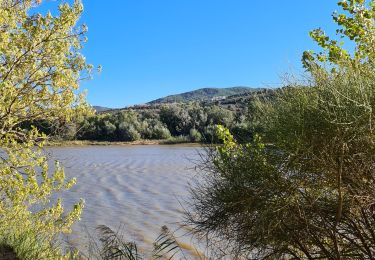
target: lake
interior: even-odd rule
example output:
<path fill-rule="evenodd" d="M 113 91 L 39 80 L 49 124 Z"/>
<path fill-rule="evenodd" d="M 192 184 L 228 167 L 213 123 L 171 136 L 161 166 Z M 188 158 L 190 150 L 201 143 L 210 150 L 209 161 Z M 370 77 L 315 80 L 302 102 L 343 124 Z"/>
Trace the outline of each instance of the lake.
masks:
<path fill-rule="evenodd" d="M 57 159 L 63 164 L 67 178 L 77 177 L 77 184 L 70 190 L 59 195 L 64 198 L 64 204 L 67 209 L 82 197 L 85 201 L 85 206 L 82 216 L 81 221 L 74 225 L 72 243 L 82 250 L 87 250 L 87 230 L 94 236 L 96 226 L 104 224 L 116 231 L 121 225 L 122 231 L 129 241 L 136 241 L 142 250 L 149 251 L 152 243 L 159 234 L 162 226 L 166 225 L 172 231 L 177 230 L 176 235 L 180 244 L 189 258 L 194 258 L 196 249 L 199 247 L 191 236 L 185 234 L 189 231 L 179 225 L 183 220 L 183 204 L 189 197 L 189 185 L 196 176 L 194 160 L 198 159 L 199 147 L 148 145 L 143 146 L 100 146 L 60 147 L 48 148 L 51 160 Z"/>

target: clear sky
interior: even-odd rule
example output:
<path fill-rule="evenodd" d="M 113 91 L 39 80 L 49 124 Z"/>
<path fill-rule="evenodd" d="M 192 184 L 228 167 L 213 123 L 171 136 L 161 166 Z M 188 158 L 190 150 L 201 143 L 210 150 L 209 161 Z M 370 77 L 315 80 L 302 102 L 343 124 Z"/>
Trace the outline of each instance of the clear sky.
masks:
<path fill-rule="evenodd" d="M 83 83 L 82 87 L 89 90 L 88 98 L 89 104 L 113 107 L 119 107 L 146 102 L 164 96 L 206 87 L 229 87 L 233 86 L 274 87 L 280 86 L 282 74 L 292 71 L 296 74 L 302 73 L 300 58 L 303 51 L 317 48 L 308 35 L 308 31 L 321 26 L 330 35 L 334 34 L 334 24 L 331 17 L 332 12 L 338 9 L 335 0 L 291 0 L 287 1 L 273 0 L 264 1 L 242 0 L 114 0 L 110 1 L 83 0 L 85 10 L 80 22 L 86 23 L 89 29 L 88 36 L 89 40 L 83 51 L 89 63 L 104 66 L 101 75 L 95 75 L 93 80 Z M 42 9 L 49 8 L 60 1 L 44 3 Z"/>

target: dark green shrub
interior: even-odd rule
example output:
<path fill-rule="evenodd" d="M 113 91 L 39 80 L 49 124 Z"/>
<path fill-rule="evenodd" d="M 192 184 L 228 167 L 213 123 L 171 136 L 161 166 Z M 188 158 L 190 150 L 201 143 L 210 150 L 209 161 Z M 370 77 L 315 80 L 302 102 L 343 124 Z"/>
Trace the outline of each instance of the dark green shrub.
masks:
<path fill-rule="evenodd" d="M 190 131 L 189 136 L 191 141 L 194 142 L 200 142 L 202 140 L 202 136 L 200 132 L 198 130 L 194 129 L 190 129 Z"/>
<path fill-rule="evenodd" d="M 123 141 L 135 141 L 140 139 L 141 137 L 140 133 L 137 131 L 133 125 L 130 125 L 123 122 L 123 123 L 120 124 L 118 129 L 119 135 L 119 139 Z"/>
<path fill-rule="evenodd" d="M 167 128 L 160 124 L 156 125 L 155 125 L 152 130 L 152 138 L 155 139 L 167 139 L 171 137 L 171 135 L 168 129 L 169 128 Z"/>

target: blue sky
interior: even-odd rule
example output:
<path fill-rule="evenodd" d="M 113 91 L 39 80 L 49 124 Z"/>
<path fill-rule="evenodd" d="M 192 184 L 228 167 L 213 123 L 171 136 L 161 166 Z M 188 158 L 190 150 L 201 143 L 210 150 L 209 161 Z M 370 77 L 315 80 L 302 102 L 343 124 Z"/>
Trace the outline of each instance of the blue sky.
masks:
<path fill-rule="evenodd" d="M 314 1 L 300 0 L 283 1 L 277 0 L 262 1 L 242 0 L 115 0 L 111 1 L 83 0 L 85 11 L 80 21 L 88 25 L 89 31 L 87 35 L 89 40 L 83 51 L 89 63 L 104 66 L 101 75 L 95 75 L 93 80 L 83 83 L 82 87 L 88 90 L 88 100 L 90 104 L 112 107 L 119 107 L 146 102 L 164 96 L 205 87 L 228 87 L 232 86 L 277 87 L 282 83 L 281 76 L 290 71 L 298 75 L 303 72 L 300 60 L 303 50 L 317 48 L 308 35 L 308 31 L 321 26 L 328 34 L 333 35 L 335 27 L 331 17 L 332 12 L 338 9 L 335 0 Z M 41 10 L 50 8 L 60 2 L 47 1 Z"/>

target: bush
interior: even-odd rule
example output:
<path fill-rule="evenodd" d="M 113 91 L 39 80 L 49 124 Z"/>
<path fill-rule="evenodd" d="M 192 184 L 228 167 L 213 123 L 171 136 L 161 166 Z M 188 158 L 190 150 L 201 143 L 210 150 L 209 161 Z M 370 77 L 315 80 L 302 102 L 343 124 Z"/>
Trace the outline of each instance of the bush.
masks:
<path fill-rule="evenodd" d="M 349 15 L 334 14 L 335 21 L 344 28 L 337 32 L 355 40 L 355 53 L 352 57 L 319 29 L 310 34 L 328 53 L 312 54 L 308 51 L 304 55 L 304 65 L 309 70 L 310 79 L 303 88 L 300 84 L 291 84 L 278 92 L 273 101 L 261 100 L 252 106 L 252 128 L 264 131 L 254 136 L 251 142 L 242 144 L 235 140 L 226 128 L 218 127 L 218 133 L 224 145 L 209 149 L 201 166 L 204 182 L 198 183 L 191 193 L 193 201 L 188 219 L 198 233 L 209 238 L 219 238 L 233 248 L 233 252 L 257 259 L 373 259 L 375 254 L 375 148 L 375 133 L 373 129 L 375 102 L 374 42 L 368 39 L 374 39 L 375 10 L 367 8 L 365 1 L 343 1 L 338 2 Z M 321 61 L 331 63 L 321 65 Z"/>
<path fill-rule="evenodd" d="M 162 143 L 167 144 L 175 144 L 184 143 L 188 143 L 190 142 L 190 138 L 188 136 L 184 136 L 180 135 L 181 136 L 173 136 L 167 139 Z"/>
<path fill-rule="evenodd" d="M 246 142 L 250 142 L 253 138 L 253 134 L 248 125 L 246 124 L 238 124 L 231 129 L 231 132 L 236 140 L 239 142 L 243 143 Z"/>
<path fill-rule="evenodd" d="M 112 140 L 114 138 L 116 130 L 117 129 L 115 125 L 110 122 L 105 120 L 104 122 L 103 120 L 103 125 L 101 129 L 102 129 L 103 133 L 102 134 L 104 138 L 104 139 L 108 140 Z"/>
<path fill-rule="evenodd" d="M 192 121 L 191 123 L 191 118 L 188 112 L 184 109 L 175 105 L 168 105 L 170 106 L 165 106 L 161 108 L 160 113 L 160 118 L 161 122 L 167 126 L 170 132 L 173 136 L 183 135 L 187 135 L 188 134 L 191 127 Z"/>
<path fill-rule="evenodd" d="M 190 129 L 189 138 L 190 136 L 190 141 L 195 142 L 200 142 L 202 140 L 202 136 L 198 130 L 194 129 Z"/>
<path fill-rule="evenodd" d="M 226 130 L 220 129 L 224 145 L 213 149 L 208 153 L 202 169 L 210 171 L 205 177 L 205 182 L 198 185 L 192 193 L 194 201 L 190 222 L 202 233 L 217 236 L 236 245 L 236 250 L 251 255 L 257 253 L 259 258 L 266 258 L 270 255 L 274 258 L 349 258 L 370 259 L 375 252 L 375 246 L 370 235 L 375 233 L 375 193 L 375 150 L 371 148 L 375 142 L 375 136 L 371 126 L 375 116 L 372 112 L 375 108 L 375 88 L 373 79 L 367 68 L 359 66 L 355 69 L 346 66 L 340 71 L 336 70 L 335 74 L 326 74 L 319 70 L 315 75 L 313 87 L 290 87 L 283 90 L 273 103 L 259 103 L 258 117 L 263 118 L 263 142 L 256 135 L 252 143 L 239 144 Z"/>
<path fill-rule="evenodd" d="M 204 128 L 203 136 L 202 137 L 202 141 L 204 141 L 206 143 L 218 143 L 222 142 L 217 138 L 216 129 L 217 128 L 213 125 L 208 125 L 208 126 Z"/>
<path fill-rule="evenodd" d="M 161 125 L 155 125 L 152 130 L 153 130 L 152 134 L 152 138 L 157 139 L 167 139 L 171 137 L 171 135 L 168 129 L 165 127 Z"/>
<path fill-rule="evenodd" d="M 119 136 L 120 140 L 125 141 L 135 141 L 140 139 L 141 137 L 140 133 L 137 131 L 133 125 L 130 125 L 125 123 L 121 123 L 118 130 L 119 132 Z"/>

